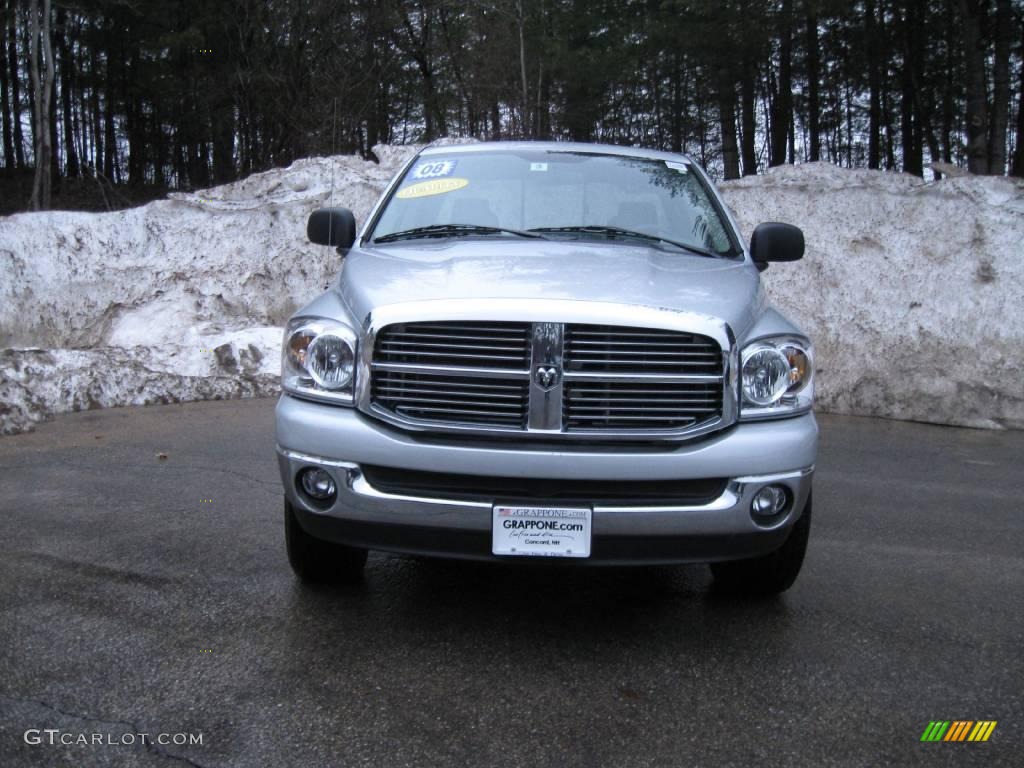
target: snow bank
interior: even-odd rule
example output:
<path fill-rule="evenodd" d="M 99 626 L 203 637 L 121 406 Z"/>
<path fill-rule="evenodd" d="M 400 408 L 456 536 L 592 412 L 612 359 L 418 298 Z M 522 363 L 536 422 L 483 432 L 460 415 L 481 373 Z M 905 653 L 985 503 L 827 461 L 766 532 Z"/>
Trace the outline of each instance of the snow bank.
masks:
<path fill-rule="evenodd" d="M 55 412 L 87 408 L 276 393 L 282 323 L 335 275 L 340 262 L 334 250 L 310 245 L 304 237 L 307 214 L 329 201 L 334 178 L 334 204 L 351 208 L 362 222 L 388 180 L 416 147 L 375 147 L 380 166 L 357 157 L 313 158 L 213 189 L 181 194 L 134 209 L 104 214 L 73 212 L 26 213 L 0 219 L 0 349 L 0 429 L 0 433 L 14 433 Z"/>
<path fill-rule="evenodd" d="M 308 159 L 227 185 L 109 214 L 57 212 L 16 215 L 0 221 L 0 433 L 18 432 L 52 413 L 98 407 L 270 394 L 277 391 L 281 324 L 336 274 L 339 259 L 332 250 L 309 245 L 304 236 L 307 213 L 328 201 L 332 174 L 335 182 L 334 203 L 353 209 L 361 222 L 390 177 L 415 147 L 374 147 L 380 166 L 354 157 Z M 823 410 L 985 427 L 1024 427 L 1022 355 L 1024 348 L 1024 257 L 1024 187 L 1005 179 L 967 177 L 925 184 L 914 177 L 811 164 L 776 168 L 765 175 L 723 184 L 723 191 L 747 235 L 759 221 L 784 220 L 805 228 L 808 257 L 799 264 L 773 266 L 763 277 L 774 301 L 813 335 L 817 346 L 819 405 Z"/>
<path fill-rule="evenodd" d="M 817 399 L 820 410 L 969 426 L 1024 428 L 1024 184 L 1004 178 L 963 177 L 926 184 L 910 175 L 844 169 L 818 163 L 774 168 L 765 175 L 724 183 L 721 189 L 747 236 L 758 222 L 779 220 L 803 227 L 808 250 L 802 263 L 773 265 L 763 276 L 771 300 L 813 336 L 818 356 Z"/>

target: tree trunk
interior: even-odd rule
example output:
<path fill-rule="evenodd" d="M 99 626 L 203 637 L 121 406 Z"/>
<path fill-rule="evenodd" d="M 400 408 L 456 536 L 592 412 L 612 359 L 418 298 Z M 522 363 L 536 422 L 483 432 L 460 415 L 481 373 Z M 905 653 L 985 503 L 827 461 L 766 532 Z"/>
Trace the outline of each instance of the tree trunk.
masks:
<path fill-rule="evenodd" d="M 1024 62 L 1022 62 L 1020 74 L 1020 86 L 1017 116 L 1016 138 L 1011 175 L 1018 177 L 1024 177 Z"/>
<path fill-rule="evenodd" d="M 213 128 L 213 165 L 214 183 L 223 184 L 231 181 L 235 178 L 234 161 L 234 149 L 235 119 L 233 107 L 229 101 L 220 106 L 214 114 L 215 118 Z M 376 132 L 370 144 L 371 148 L 377 141 Z"/>
<path fill-rule="evenodd" d="M 462 123 L 462 114 L 464 106 L 467 113 L 467 123 L 469 127 L 469 135 L 473 135 L 474 129 L 473 102 L 463 74 L 463 70 L 458 58 L 456 44 L 453 42 L 448 23 L 448 12 L 444 6 L 439 6 L 439 19 L 453 79 L 459 95 L 461 104 L 459 108 L 460 132 L 464 130 Z M 379 132 L 378 127 L 375 123 L 376 113 L 375 109 L 373 118 L 368 123 L 367 142 L 369 149 L 378 142 L 376 137 Z M 372 55 L 376 61 L 376 46 L 371 46 Z"/>
<path fill-rule="evenodd" d="M 22 126 L 21 93 L 17 51 L 17 31 L 16 26 L 17 4 L 18 0 L 9 0 L 10 13 L 7 19 L 7 54 L 9 70 L 11 74 L 11 99 L 13 130 L 13 136 L 15 159 L 18 168 L 25 168 L 24 145 L 24 139 Z"/>
<path fill-rule="evenodd" d="M 60 138 L 58 134 L 58 128 L 59 124 L 56 99 L 56 67 L 52 65 L 51 78 L 48 93 L 48 100 L 49 116 L 47 121 L 50 131 L 50 149 L 51 159 L 49 163 L 49 169 L 51 181 L 51 191 L 60 189 L 61 149 Z M 52 53 L 52 25 L 51 27 L 50 39 L 51 45 L 50 61 L 54 63 L 55 59 Z"/>
<path fill-rule="evenodd" d="M 896 170 L 895 148 L 896 144 L 895 133 L 892 118 L 892 108 L 888 88 L 883 88 L 882 93 L 882 105 L 883 125 L 885 138 L 884 147 L 885 169 L 891 171 Z"/>
<path fill-rule="evenodd" d="M 727 180 L 740 178 L 739 158 L 737 146 L 735 111 L 735 96 L 734 85 L 730 68 L 722 65 L 719 70 L 719 80 L 718 97 L 721 126 L 724 178 Z"/>
<path fill-rule="evenodd" d="M 68 40 L 67 19 L 67 11 L 62 7 L 57 9 L 57 37 L 60 66 L 61 100 L 65 155 L 66 159 L 65 172 L 68 177 L 77 177 L 79 173 L 78 155 L 75 145 L 75 134 L 72 124 L 72 80 L 73 70 L 71 62 L 70 47 Z"/>
<path fill-rule="evenodd" d="M 879 169 L 881 162 L 880 131 L 881 127 L 881 96 L 880 49 L 876 21 L 876 9 L 874 0 L 867 0 L 865 8 L 865 33 L 868 62 L 869 102 L 868 149 L 868 167 L 872 169 Z"/>
<path fill-rule="evenodd" d="M 815 162 L 820 160 L 820 86 L 819 82 L 820 74 L 818 22 L 816 0 L 809 0 L 806 18 L 807 40 L 807 63 L 808 97 L 807 107 L 808 111 L 808 119 L 807 124 L 809 136 L 809 161 Z"/>
<path fill-rule="evenodd" d="M 517 1 L 517 20 L 519 55 L 521 82 L 521 97 L 522 101 L 521 118 L 521 129 L 523 137 L 530 137 L 529 102 L 524 30 L 525 22 L 523 4 L 522 0 Z"/>
<path fill-rule="evenodd" d="M 945 77 L 943 82 L 941 140 L 942 144 L 943 162 L 953 163 L 953 132 L 955 117 L 955 105 L 957 82 L 951 77 Z M 944 64 L 947 70 L 952 72 L 957 63 L 955 51 L 956 41 L 956 13 L 953 7 L 953 0 L 946 0 L 944 9 L 945 43 L 945 55 Z"/>
<path fill-rule="evenodd" d="M 501 128 L 500 108 L 498 103 L 494 102 L 491 107 L 490 115 L 491 131 L 490 139 L 495 140 L 501 138 L 502 133 Z"/>
<path fill-rule="evenodd" d="M 139 52 L 136 41 L 129 39 L 128 44 L 132 46 L 128 66 L 122 69 L 122 91 L 125 113 L 125 127 L 128 143 L 128 182 L 133 185 L 142 184 L 146 167 L 147 141 L 144 121 L 142 117 L 137 81 L 140 61 Z M 194 122 L 197 114 L 196 103 L 191 103 L 187 113 L 187 119 Z"/>
<path fill-rule="evenodd" d="M 102 172 L 104 165 L 104 156 L 103 125 L 100 101 L 100 74 L 98 50 L 98 45 L 91 50 L 90 61 L 91 91 L 90 98 L 91 126 L 93 138 L 93 149 L 92 162 L 94 172 Z"/>
<path fill-rule="evenodd" d="M 989 165 L 987 110 L 987 93 L 985 73 L 985 60 L 986 52 L 981 30 L 984 7 L 980 6 L 976 0 L 959 0 L 960 15 L 966 70 L 967 145 L 968 171 L 977 174 L 987 174 Z"/>
<path fill-rule="evenodd" d="M 994 85 L 989 146 L 990 151 L 988 172 L 993 175 L 1002 175 L 1006 173 L 1006 151 L 1010 96 L 1010 80 L 1009 61 L 1011 34 L 1013 30 L 1013 22 L 1009 0 L 996 0 L 995 34 L 995 53 L 993 71 L 993 81 Z"/>
<path fill-rule="evenodd" d="M 744 56 L 741 84 L 741 114 L 742 136 L 742 172 L 744 176 L 756 175 L 757 171 L 756 146 L 756 113 L 755 86 L 756 66 L 750 58 Z"/>
<path fill-rule="evenodd" d="M 775 166 L 785 163 L 790 120 L 792 120 L 792 77 L 791 73 L 792 59 L 792 0 L 783 0 L 781 12 L 781 34 L 779 60 L 779 70 L 777 91 L 772 105 L 770 165 Z"/>
<path fill-rule="evenodd" d="M 901 122 L 901 141 L 903 152 L 903 172 L 923 177 L 923 166 L 920 125 L 921 117 L 917 108 L 917 97 L 915 71 L 920 64 L 919 57 L 920 30 L 916 27 L 920 21 L 918 14 L 918 0 L 908 0 L 903 21 L 904 41 L 903 54 L 903 65 L 901 69 L 901 100 L 900 104 Z"/>
<path fill-rule="evenodd" d="M 9 102 L 9 75 L 6 55 L 7 49 L 6 37 L 7 29 L 7 23 L 0 23 L 0 53 L 2 53 L 0 64 L 0 112 L 2 112 L 2 137 L 5 162 L 5 169 L 10 170 L 16 169 L 16 160 L 14 150 L 11 113 Z M 3 7 L 5 17 L 9 9 L 13 16 L 13 8 L 9 8 L 9 0 L 4 0 Z"/>
<path fill-rule="evenodd" d="M 42 10 L 39 6 L 39 0 L 31 0 L 29 8 L 30 16 L 30 45 L 31 73 L 34 92 L 35 126 L 34 140 L 35 152 L 35 173 L 32 196 L 30 205 L 33 210 L 45 210 L 50 207 L 52 146 L 50 124 L 51 96 L 54 78 L 52 46 L 50 40 L 50 0 L 43 0 Z"/>
<path fill-rule="evenodd" d="M 103 46 L 105 50 L 105 66 L 103 79 L 97 82 L 96 87 L 101 81 L 104 85 L 103 112 L 103 157 L 102 172 L 110 183 L 114 183 L 119 169 L 115 127 L 115 93 L 116 69 L 124 66 L 117 43 L 117 36 L 113 21 L 108 15 L 103 32 Z"/>
<path fill-rule="evenodd" d="M 679 51 L 674 49 L 672 53 L 672 72 L 670 82 L 671 108 L 670 127 L 670 150 L 677 153 L 682 152 L 683 142 L 682 138 L 683 108 L 682 67 Z"/>
<path fill-rule="evenodd" d="M 537 117 L 535 137 L 540 139 L 551 140 L 551 77 L 545 77 L 544 61 L 542 58 L 538 65 L 537 104 Z"/>

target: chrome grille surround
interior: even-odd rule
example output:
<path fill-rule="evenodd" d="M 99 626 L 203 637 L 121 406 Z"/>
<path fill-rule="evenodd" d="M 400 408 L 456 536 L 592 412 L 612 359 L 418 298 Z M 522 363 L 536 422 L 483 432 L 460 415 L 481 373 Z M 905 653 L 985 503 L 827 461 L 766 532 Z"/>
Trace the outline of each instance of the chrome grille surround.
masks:
<path fill-rule="evenodd" d="M 355 403 L 364 413 L 411 432 L 595 440 L 684 440 L 729 426 L 736 421 L 738 397 L 738 354 L 733 333 L 726 323 L 706 316 L 666 309 L 566 300 L 524 299 L 472 299 L 413 302 L 376 308 L 365 321 L 365 341 L 361 344 Z M 416 357 L 413 347 L 393 344 L 394 340 L 409 341 L 429 326 L 454 328 L 463 339 L 476 335 L 471 328 L 528 329 L 527 353 L 514 361 L 465 358 L 445 359 L 426 355 L 421 360 L 395 359 L 396 351 Z M 604 364 L 631 354 L 598 356 L 578 353 L 594 329 L 630 344 L 606 347 L 606 352 L 628 352 L 646 347 L 648 365 L 634 355 L 633 364 Z M 553 385 L 542 388 L 533 373 L 540 364 L 555 366 L 561 374 Z M 674 365 L 650 365 L 651 352 L 669 353 Z M 451 352 L 450 347 L 424 347 L 425 352 Z M 375 358 L 379 343 L 389 353 Z M 472 350 L 471 354 L 489 354 L 489 350 Z M 500 358 L 511 357 L 503 347 Z"/>

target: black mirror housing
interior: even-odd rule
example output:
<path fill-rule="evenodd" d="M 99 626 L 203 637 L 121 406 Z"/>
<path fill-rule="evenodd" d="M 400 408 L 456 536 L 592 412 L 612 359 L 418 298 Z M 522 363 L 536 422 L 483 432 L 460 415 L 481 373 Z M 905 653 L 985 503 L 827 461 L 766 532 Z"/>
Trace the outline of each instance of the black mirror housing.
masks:
<path fill-rule="evenodd" d="M 310 242 L 321 245 L 334 246 L 344 249 L 350 248 L 355 241 L 356 233 L 356 225 L 353 213 L 345 208 L 320 208 L 310 214 L 307 225 L 307 236 Z"/>
<path fill-rule="evenodd" d="M 804 256 L 805 244 L 804 235 L 799 228 L 789 224 L 774 222 L 767 222 L 757 226 L 752 235 L 750 245 L 750 251 L 753 261 L 760 266 L 765 265 L 769 262 L 780 262 L 795 261 L 800 259 Z"/>

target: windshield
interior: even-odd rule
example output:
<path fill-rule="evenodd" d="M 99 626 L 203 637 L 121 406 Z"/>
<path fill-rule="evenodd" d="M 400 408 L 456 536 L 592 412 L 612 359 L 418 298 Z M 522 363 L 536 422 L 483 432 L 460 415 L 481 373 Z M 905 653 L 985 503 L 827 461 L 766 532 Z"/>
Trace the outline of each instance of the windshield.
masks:
<path fill-rule="evenodd" d="M 546 237 L 629 238 L 630 233 L 652 236 L 652 244 L 689 247 L 719 255 L 736 255 L 726 223 L 702 180 L 688 162 L 575 152 L 526 150 L 421 155 L 410 167 L 379 216 L 371 237 L 390 240 L 411 236 L 506 236 L 541 231 Z M 476 225 L 449 229 L 438 225 Z"/>

